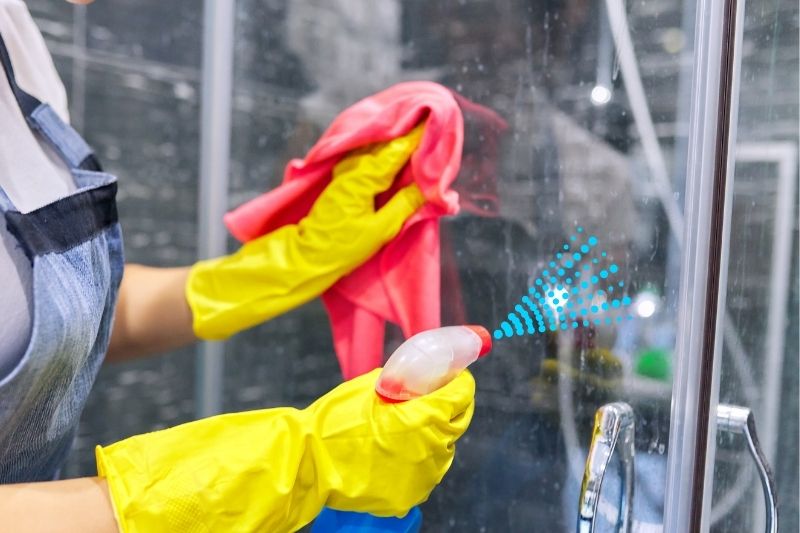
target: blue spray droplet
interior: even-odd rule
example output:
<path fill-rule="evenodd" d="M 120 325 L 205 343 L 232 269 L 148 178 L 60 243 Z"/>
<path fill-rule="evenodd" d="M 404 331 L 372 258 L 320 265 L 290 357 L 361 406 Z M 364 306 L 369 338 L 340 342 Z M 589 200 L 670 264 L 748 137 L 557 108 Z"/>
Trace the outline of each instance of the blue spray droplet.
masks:
<path fill-rule="evenodd" d="M 597 276 L 593 276 L 592 275 L 591 280 L 593 284 L 597 284 L 599 281 L 598 277 Z"/>
<path fill-rule="evenodd" d="M 627 296 L 624 296 L 622 300 L 622 304 L 626 306 L 631 304 L 631 298 Z"/>
<path fill-rule="evenodd" d="M 563 330 L 567 330 L 568 327 L 566 323 L 562 323 L 561 325 L 561 329 Z"/>
<path fill-rule="evenodd" d="M 619 323 L 623 322 L 622 321 L 622 317 L 620 316 L 618 316 L 616 320 Z"/>
<path fill-rule="evenodd" d="M 574 252 L 572 256 L 575 261 L 580 261 L 582 256 L 581 255 L 581 254 L 576 252 L 575 254 Z"/>
<path fill-rule="evenodd" d="M 584 290 L 585 289 L 589 287 L 589 283 L 585 281 L 584 280 L 581 284 L 581 286 Z"/>
<path fill-rule="evenodd" d="M 577 329 L 579 326 L 580 325 L 576 322 L 572 322 L 572 327 L 573 329 Z"/>
<path fill-rule="evenodd" d="M 537 321 L 540 325 L 543 321 L 542 316 L 538 309 L 529 298 L 523 296 L 523 300 L 529 308 L 534 314 Z"/>
<path fill-rule="evenodd" d="M 567 284 L 567 285 L 571 285 L 573 281 L 571 278 L 566 278 L 565 281 Z"/>
<path fill-rule="evenodd" d="M 550 331 L 555 331 L 557 330 L 557 326 L 555 324 L 551 324 L 550 329 Z"/>
<path fill-rule="evenodd" d="M 575 288 L 573 288 L 571 292 L 575 295 L 579 294 L 579 290 L 576 286 Z"/>
<path fill-rule="evenodd" d="M 600 275 L 600 278 L 605 279 L 608 277 L 608 273 L 606 270 L 602 270 L 599 275 Z"/>
<path fill-rule="evenodd" d="M 576 228 L 576 230 L 578 233 L 582 233 L 583 231 L 583 227 L 580 227 L 580 226 Z"/>
<path fill-rule="evenodd" d="M 548 275 L 549 277 L 549 273 L 548 270 L 543 270 L 542 275 L 545 279 Z"/>
<path fill-rule="evenodd" d="M 576 301 L 576 303 L 580 305 L 581 304 L 583 303 L 583 299 L 582 298 L 578 298 Z"/>
<path fill-rule="evenodd" d="M 559 253 L 556 254 L 556 258 L 559 259 L 561 259 L 563 256 L 563 254 L 559 252 Z"/>
<path fill-rule="evenodd" d="M 563 268 L 559 268 L 557 272 L 559 276 L 564 276 L 565 274 L 565 270 Z"/>
<path fill-rule="evenodd" d="M 575 235 L 571 235 L 573 236 L 570 236 L 570 240 L 573 241 L 575 241 L 577 237 Z"/>
<path fill-rule="evenodd" d="M 612 307 L 614 308 L 618 308 L 620 305 L 620 301 L 616 299 L 612 300 Z"/>
<path fill-rule="evenodd" d="M 617 273 L 619 269 L 617 265 L 612 263 L 609 267 L 609 271 L 612 273 Z"/>
<path fill-rule="evenodd" d="M 534 329 L 533 320 L 527 312 L 520 304 L 515 306 L 515 311 L 522 316 L 525 322 L 525 326 L 528 333 L 533 335 Z"/>
<path fill-rule="evenodd" d="M 597 258 L 593 258 L 592 260 L 592 264 L 599 264 L 599 260 Z"/>
<path fill-rule="evenodd" d="M 549 265 L 551 268 L 555 268 L 556 267 L 556 263 L 553 261 L 552 260 L 549 264 Z"/>
<path fill-rule="evenodd" d="M 598 325 L 601 324 L 601 320 L 598 318 L 599 319 L 594 319 L 594 324 Z"/>
<path fill-rule="evenodd" d="M 521 322 L 517 316 L 511 313 L 508 314 L 508 319 L 513 325 L 515 329 L 517 335 L 523 335 L 524 332 L 523 327 Z"/>
<path fill-rule="evenodd" d="M 544 333 L 546 332 L 546 328 L 542 325 L 541 324 L 538 330 L 540 333 Z"/>
<path fill-rule="evenodd" d="M 601 251 L 601 256 L 604 257 L 608 256 L 607 255 L 607 254 L 604 250 L 602 253 Z"/>
<path fill-rule="evenodd" d="M 583 307 L 580 311 L 581 315 L 584 316 L 588 314 L 588 310 L 584 308 Z"/>
<path fill-rule="evenodd" d="M 590 324 L 591 323 L 587 320 L 584 320 L 582 323 L 584 327 L 588 327 Z"/>
<path fill-rule="evenodd" d="M 550 280 L 550 282 L 554 284 L 558 281 L 556 277 L 551 277 Z"/>
<path fill-rule="evenodd" d="M 583 266 L 583 270 L 586 271 L 588 271 L 590 269 L 590 265 L 588 264 L 584 264 Z"/>
<path fill-rule="evenodd" d="M 609 304 L 605 302 L 604 301 L 601 305 L 601 308 L 604 310 L 608 310 L 609 308 Z"/>
<path fill-rule="evenodd" d="M 569 313 L 569 317 L 572 319 L 575 319 L 577 317 L 577 313 L 573 311 Z"/>
<path fill-rule="evenodd" d="M 591 308 L 592 313 L 597 313 L 598 311 L 598 307 L 596 305 L 592 305 Z"/>
<path fill-rule="evenodd" d="M 568 244 L 564 244 L 563 247 L 564 250 L 567 251 L 571 248 L 569 246 Z"/>
<path fill-rule="evenodd" d="M 547 295 L 552 298 L 553 297 L 555 296 L 555 292 L 551 290 L 551 291 L 548 292 Z"/>
<path fill-rule="evenodd" d="M 580 251 L 585 254 L 589 253 L 590 247 L 585 244 L 580 247 Z"/>
<path fill-rule="evenodd" d="M 607 289 L 609 293 L 613 293 L 614 289 L 614 287 L 613 286 L 609 286 Z"/>
<path fill-rule="evenodd" d="M 565 267 L 568 268 L 572 268 L 574 264 L 572 261 L 568 260 L 565 263 Z"/>
<path fill-rule="evenodd" d="M 589 245 L 594 246 L 599 242 L 595 236 L 590 236 L 588 240 Z"/>
<path fill-rule="evenodd" d="M 580 278 L 581 274 L 579 271 L 575 271 L 574 274 L 575 278 Z"/>
<path fill-rule="evenodd" d="M 509 323 L 505 321 L 501 322 L 501 327 L 506 337 L 509 338 L 513 336 L 513 331 Z"/>
<path fill-rule="evenodd" d="M 619 281 L 618 284 L 619 287 L 624 287 L 624 281 Z"/>
<path fill-rule="evenodd" d="M 503 332 L 500 330 L 498 329 L 494 331 L 493 335 L 496 340 L 498 340 L 502 339 L 503 335 Z"/>
<path fill-rule="evenodd" d="M 542 283 L 543 283 L 541 279 L 537 278 L 535 281 L 535 284 L 538 285 L 542 285 Z"/>

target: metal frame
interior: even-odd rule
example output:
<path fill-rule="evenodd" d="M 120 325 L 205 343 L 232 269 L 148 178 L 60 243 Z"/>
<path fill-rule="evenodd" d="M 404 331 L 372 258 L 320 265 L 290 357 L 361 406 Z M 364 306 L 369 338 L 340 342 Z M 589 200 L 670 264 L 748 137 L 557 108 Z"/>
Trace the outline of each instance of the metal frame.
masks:
<path fill-rule="evenodd" d="M 738 119 L 741 52 L 745 0 L 734 0 L 726 4 L 722 56 L 720 70 L 720 95 L 717 136 L 715 183 L 715 210 L 712 214 L 712 231 L 717 230 L 718 243 L 709 250 L 717 265 L 709 265 L 709 298 L 712 294 L 716 297 L 715 320 L 713 325 L 707 315 L 704 357 L 711 359 L 704 364 L 704 370 L 711 371 L 701 374 L 701 400 L 697 411 L 707 413 L 705 421 L 699 417 L 697 444 L 695 451 L 694 504 L 692 515 L 692 525 L 705 532 L 711 528 L 712 491 L 716 453 L 717 413 L 719 396 L 722 349 L 730 331 L 735 331 L 726 309 L 731 222 L 733 202 L 735 159 L 735 148 Z"/>
<path fill-rule="evenodd" d="M 227 208 L 231 118 L 234 23 L 236 2 L 232 0 L 205 0 L 203 5 L 204 17 L 203 46 L 199 200 L 198 211 L 198 254 L 201 259 L 225 254 L 227 235 L 221 220 Z M 222 394 L 224 345 L 220 342 L 207 342 L 199 345 L 196 362 L 195 400 L 197 418 L 205 417 L 222 412 Z"/>
<path fill-rule="evenodd" d="M 693 78 L 685 209 L 683 273 L 679 302 L 675 377 L 673 387 L 670 440 L 667 470 L 664 531 L 700 531 L 703 516 L 705 477 L 713 386 L 715 356 L 719 349 L 716 341 L 718 326 L 720 268 L 724 254 L 726 190 L 728 172 L 731 99 L 736 94 L 733 88 L 734 55 L 737 15 L 736 0 L 699 0 L 697 6 Z"/>

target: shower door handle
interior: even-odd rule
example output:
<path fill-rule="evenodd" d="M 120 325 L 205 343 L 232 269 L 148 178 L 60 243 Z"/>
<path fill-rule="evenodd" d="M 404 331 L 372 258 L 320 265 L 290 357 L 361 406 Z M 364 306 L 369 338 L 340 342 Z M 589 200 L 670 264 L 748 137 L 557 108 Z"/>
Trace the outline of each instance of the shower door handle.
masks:
<path fill-rule="evenodd" d="M 614 402 L 601 407 L 596 411 L 592 437 L 581 485 L 577 529 L 578 533 L 590 533 L 594 531 L 598 506 L 603 479 L 614 451 L 618 449 L 622 467 L 622 487 L 617 526 L 617 530 L 626 533 L 631 530 L 634 489 L 634 460 L 635 456 L 634 437 L 634 414 L 631 406 L 623 402 Z"/>
<path fill-rule="evenodd" d="M 766 512 L 766 520 L 765 531 L 769 533 L 777 533 L 777 502 L 773 476 L 767 461 L 760 447 L 756 432 L 754 417 L 750 409 L 738 406 L 719 404 L 717 408 L 717 430 L 743 435 L 747 442 L 749 451 L 756 465 L 761 482 L 764 496 Z"/>

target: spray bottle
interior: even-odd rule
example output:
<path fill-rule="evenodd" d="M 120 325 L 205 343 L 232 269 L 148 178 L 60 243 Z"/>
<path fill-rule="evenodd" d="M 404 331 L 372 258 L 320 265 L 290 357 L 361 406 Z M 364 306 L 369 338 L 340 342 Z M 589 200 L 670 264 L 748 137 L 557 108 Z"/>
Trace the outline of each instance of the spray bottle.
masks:
<path fill-rule="evenodd" d="M 492 349 L 492 337 L 483 326 L 449 326 L 420 332 L 409 338 L 394 351 L 381 372 L 375 385 L 375 393 L 386 402 L 397 403 L 417 398 L 445 386 L 463 370 Z M 417 533 L 422 525 L 422 514 L 416 506 L 403 518 L 384 518 L 361 513 L 324 509 L 314 522 L 312 533 Z"/>
<path fill-rule="evenodd" d="M 399 403 L 428 394 L 446 385 L 473 362 L 488 353 L 492 347 L 491 335 L 484 327 L 472 325 L 445 327 L 424 331 L 409 338 L 395 350 L 386 363 L 376 383 L 376 394 L 386 402 Z M 389 518 L 377 517 L 364 513 L 337 511 L 325 508 L 315 522 L 311 533 L 416 533 L 420 530 L 422 517 L 419 508 L 412 509 L 404 518 Z"/>
<path fill-rule="evenodd" d="M 401 402 L 425 395 L 440 388 L 448 383 L 473 362 L 491 351 L 492 341 L 489 332 L 481 326 L 468 325 L 445 327 L 424 331 L 409 338 L 395 350 L 388 360 L 376 383 L 376 393 L 384 400 L 390 402 Z"/>

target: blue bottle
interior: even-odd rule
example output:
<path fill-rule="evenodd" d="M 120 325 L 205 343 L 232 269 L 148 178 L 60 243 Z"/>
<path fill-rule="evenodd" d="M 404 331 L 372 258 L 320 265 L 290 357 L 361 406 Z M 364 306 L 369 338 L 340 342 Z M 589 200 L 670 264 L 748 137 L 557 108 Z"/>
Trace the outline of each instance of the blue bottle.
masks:
<path fill-rule="evenodd" d="M 378 517 L 365 513 L 340 511 L 324 508 L 318 516 L 312 526 L 312 533 L 419 533 L 422 522 L 422 512 L 415 506 L 404 518 L 386 517 Z"/>

